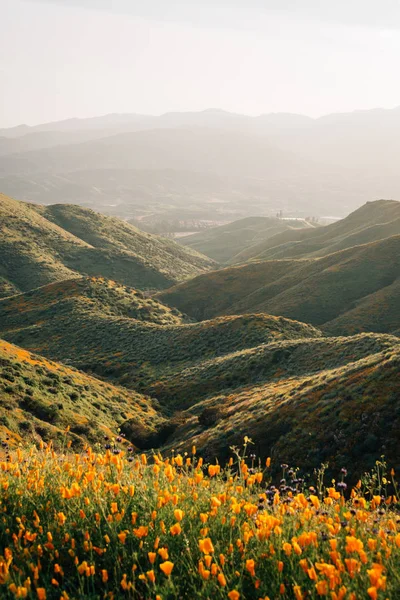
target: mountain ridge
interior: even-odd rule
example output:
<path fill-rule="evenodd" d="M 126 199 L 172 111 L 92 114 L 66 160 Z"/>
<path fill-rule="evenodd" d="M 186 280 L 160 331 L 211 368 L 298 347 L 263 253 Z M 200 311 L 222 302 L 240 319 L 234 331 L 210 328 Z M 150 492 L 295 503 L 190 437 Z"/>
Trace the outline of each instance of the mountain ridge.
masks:
<path fill-rule="evenodd" d="M 334 322 L 340 315 L 343 323 L 343 315 L 354 308 L 357 303 L 400 280 L 400 234 L 370 243 L 345 249 L 314 260 L 310 258 L 260 261 L 214 271 L 207 275 L 198 277 L 160 293 L 155 297 L 197 319 L 209 318 L 223 314 L 239 314 L 247 312 L 267 312 L 310 323 L 332 332 L 345 335 L 348 324 L 330 328 L 330 321 Z M 372 331 L 385 332 L 397 330 L 400 316 L 396 308 L 392 314 L 380 314 L 380 321 L 370 324 Z M 362 321 L 351 332 L 365 331 Z M 395 308 L 397 285 L 393 290 L 395 297 L 393 301 Z"/>
<path fill-rule="evenodd" d="M 172 241 L 145 233 L 122 221 L 101 215 L 87 209 L 66 205 L 43 207 L 25 203 L 0 195 L 0 226 L 2 233 L 0 240 L 0 280 L 1 284 L 0 295 L 8 295 L 9 291 L 24 291 L 57 280 L 84 275 L 103 276 L 116 279 L 131 286 L 146 288 L 168 287 L 176 279 L 184 278 L 211 267 L 214 262 L 191 250 L 186 250 Z M 87 237 L 92 243 L 86 242 L 61 226 L 65 222 L 79 234 Z M 47 217 L 46 213 L 52 218 L 51 222 Z"/>

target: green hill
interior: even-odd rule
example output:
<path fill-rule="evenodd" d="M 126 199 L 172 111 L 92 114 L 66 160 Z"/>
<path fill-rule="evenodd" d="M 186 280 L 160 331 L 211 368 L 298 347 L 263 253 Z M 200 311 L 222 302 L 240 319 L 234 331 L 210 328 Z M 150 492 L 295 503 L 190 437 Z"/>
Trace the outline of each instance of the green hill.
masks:
<path fill-rule="evenodd" d="M 60 439 L 63 427 L 70 424 L 78 442 L 98 440 L 103 433 L 120 429 L 131 443 L 142 449 L 171 447 L 186 449 L 189 443 L 196 443 L 206 457 L 217 455 L 223 460 L 225 450 L 250 435 L 264 454 L 272 452 L 299 466 L 318 466 L 322 460 L 357 460 L 358 465 L 367 465 L 384 452 L 396 465 L 400 460 L 394 441 L 398 417 L 399 377 L 399 337 L 369 333 L 345 337 L 325 337 L 313 326 L 281 317 L 259 314 L 224 316 L 196 323 L 190 322 L 180 313 L 141 293 L 111 281 L 79 278 L 52 284 L 0 300 L 0 336 L 6 340 L 8 354 L 13 343 L 47 357 L 39 358 L 19 349 L 2 363 L 5 367 L 0 399 L 4 408 L 3 419 L 4 432 L 18 442 L 25 427 L 30 438 Z M 32 387 L 34 402 L 27 401 L 26 384 Z M 30 365 L 34 361 L 40 362 L 39 376 Z M 38 378 L 35 384 L 25 381 L 24 377 Z M 326 429 L 326 438 L 321 431 L 321 423 Z M 56 370 L 58 378 L 47 372 Z"/>
<path fill-rule="evenodd" d="M 273 338 L 266 343 L 195 362 L 187 365 L 169 366 L 158 380 L 146 387 L 146 393 L 158 398 L 162 406 L 172 407 L 176 410 L 184 409 L 222 391 L 238 393 L 238 390 L 250 389 L 272 381 L 275 386 L 283 385 L 305 377 L 311 377 L 319 373 L 339 368 L 390 348 L 398 342 L 397 338 L 388 335 L 362 334 L 345 338 L 341 337 L 330 338 L 305 336 L 301 338 L 294 334 L 290 338 L 287 329 L 286 335 Z M 279 321 L 281 326 L 287 328 L 287 319 Z"/>
<path fill-rule="evenodd" d="M 313 374 L 304 373 L 300 376 L 276 379 L 266 384 L 245 387 L 236 391 L 210 397 L 193 406 L 184 413 L 185 423 L 179 430 L 172 446 L 179 451 L 190 449 L 192 443 L 203 449 L 206 459 L 218 455 L 222 461 L 227 455 L 225 448 L 234 445 L 241 446 L 244 434 L 249 435 L 255 444 L 250 449 L 257 454 L 270 455 L 281 462 L 301 467 L 309 473 L 323 462 L 328 462 L 332 472 L 338 472 L 343 465 L 351 471 L 373 468 L 377 458 L 384 455 L 389 464 L 398 469 L 400 465 L 398 438 L 400 422 L 400 343 L 394 344 L 370 355 L 337 367 L 328 368 Z"/>
<path fill-rule="evenodd" d="M 262 314 L 224 317 L 202 323 L 187 323 L 182 315 L 175 309 L 171 309 L 150 298 L 144 298 L 133 290 L 128 290 L 111 282 L 77 279 L 48 285 L 29 292 L 0 300 L 0 337 L 55 360 L 59 360 L 129 386 L 145 389 L 167 373 L 209 359 L 274 341 L 319 336 L 321 332 L 308 325 Z"/>
<path fill-rule="evenodd" d="M 354 246 L 381 240 L 391 236 L 400 234 L 400 202 L 389 200 L 380 200 L 367 203 L 344 219 L 323 227 L 286 231 L 245 249 L 231 260 L 231 264 L 245 263 L 251 260 L 257 260 L 293 258 L 306 258 L 321 257 Z"/>
<path fill-rule="evenodd" d="M 357 246 L 317 259 L 262 261 L 212 272 L 195 278 L 158 294 L 158 299 L 198 319 L 207 319 L 220 315 L 264 312 L 310 323 L 327 331 L 343 335 L 369 330 L 377 332 L 389 332 L 398 330 L 399 324 L 400 234 L 374 243 Z M 386 310 L 379 310 L 379 304 L 383 300 L 382 306 Z"/>
<path fill-rule="evenodd" d="M 191 235 L 183 237 L 178 240 L 184 246 L 189 247 L 215 260 L 219 263 L 235 262 L 235 257 L 246 249 L 273 237 L 277 234 L 286 231 L 290 231 L 305 228 L 314 228 L 311 224 L 302 219 L 285 220 L 274 218 L 262 217 L 260 216 L 241 219 L 225 225 L 213 228 Z"/>
<path fill-rule="evenodd" d="M 42 439 L 61 445 L 65 439 L 65 429 L 69 427 L 75 444 L 82 446 L 84 442 L 93 444 L 98 442 L 106 436 L 114 436 L 119 426 L 127 419 L 135 418 L 146 431 L 151 431 L 160 420 L 151 400 L 137 393 L 98 380 L 71 367 L 55 363 L 0 339 L 0 435 L 2 439 L 9 438 L 11 444 Z"/>
<path fill-rule="evenodd" d="M 117 280 L 124 284 L 144 289 L 162 289 L 176 282 L 203 272 L 211 267 L 213 261 L 171 241 L 141 232 L 132 226 L 116 219 L 104 216 L 89 210 L 67 205 L 46 207 L 28 204 L 0 195 L 0 297 L 19 291 L 25 291 L 48 283 L 82 275 L 88 275 Z"/>

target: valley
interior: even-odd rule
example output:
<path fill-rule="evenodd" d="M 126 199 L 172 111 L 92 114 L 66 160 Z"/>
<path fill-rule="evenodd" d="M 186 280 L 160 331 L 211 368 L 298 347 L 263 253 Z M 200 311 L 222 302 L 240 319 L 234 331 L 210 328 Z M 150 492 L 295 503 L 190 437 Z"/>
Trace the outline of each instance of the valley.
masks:
<path fill-rule="evenodd" d="M 0 427 L 15 443 L 23 436 L 33 439 L 57 439 L 63 426 L 69 422 L 76 446 L 95 439 L 98 431 L 122 431 L 131 444 L 140 450 L 178 448 L 185 452 L 194 443 L 206 459 L 217 456 L 224 461 L 230 446 L 238 444 L 245 434 L 251 437 L 259 454 L 278 455 L 302 468 L 315 468 L 326 460 L 333 470 L 345 459 L 354 461 L 358 468 L 370 469 L 377 455 L 384 454 L 395 466 L 399 460 L 395 431 L 399 425 L 400 294 L 399 231 L 397 227 L 400 204 L 392 200 L 368 203 L 341 221 L 325 226 L 260 218 L 235 223 L 183 238 L 185 246 L 142 232 L 114 218 L 70 205 L 39 206 L 1 197 L 3 243 L 3 296 L 0 300 L 0 336 L 3 340 L 2 381 L 4 412 Z M 95 270 L 83 257 L 90 251 L 102 253 Z M 101 411 L 109 404 L 106 393 L 116 402 L 115 411 L 103 420 Z M 87 412 L 76 410 L 70 397 L 86 398 Z M 80 269 L 71 269 L 73 251 L 78 251 Z M 363 426 L 355 430 L 351 416 L 359 413 Z M 11 403 L 16 409 L 11 420 L 6 415 Z M 261 245 L 271 258 L 258 258 Z M 110 271 L 104 256 L 115 257 Z M 122 270 L 117 260 L 129 266 Z M 237 262 L 233 267 L 222 263 Z"/>

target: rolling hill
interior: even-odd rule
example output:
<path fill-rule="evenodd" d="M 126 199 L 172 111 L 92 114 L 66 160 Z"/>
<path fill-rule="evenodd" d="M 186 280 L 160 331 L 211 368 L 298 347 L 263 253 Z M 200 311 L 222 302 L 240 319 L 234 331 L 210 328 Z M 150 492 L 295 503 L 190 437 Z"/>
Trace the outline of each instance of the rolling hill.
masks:
<path fill-rule="evenodd" d="M 228 456 L 227 449 L 231 446 L 241 446 L 244 434 L 249 435 L 255 445 L 249 447 L 258 455 L 271 456 L 280 462 L 298 466 L 310 473 L 324 462 L 329 464 L 330 473 L 338 473 L 341 467 L 345 466 L 354 478 L 356 469 L 372 469 L 378 457 L 384 455 L 389 464 L 398 469 L 400 465 L 398 442 L 398 429 L 400 425 L 400 343 L 393 343 L 392 347 L 388 346 L 369 355 L 336 367 L 332 366 L 312 374 L 304 372 L 299 376 L 272 380 L 266 384 L 248 386 L 233 392 L 215 395 L 194 405 L 183 413 L 184 424 L 177 432 L 172 446 L 180 451 L 188 450 L 192 443 L 203 449 L 205 457 L 210 459 L 216 455 L 222 460 Z"/>
<path fill-rule="evenodd" d="M 126 419 L 135 419 L 147 431 L 151 432 L 161 419 L 151 400 L 137 393 L 95 379 L 71 367 L 55 363 L 0 339 L 0 435 L 3 440 L 8 439 L 11 446 L 22 442 L 43 440 L 61 446 L 65 441 L 65 430 L 69 426 L 74 445 L 82 447 L 84 443 L 96 444 L 106 435 L 112 437 Z"/>
<path fill-rule="evenodd" d="M 220 315 L 264 312 L 310 323 L 330 333 L 346 335 L 362 331 L 388 332 L 398 330 L 400 321 L 399 281 L 400 277 L 400 234 L 375 242 L 353 247 L 319 258 L 307 258 L 300 260 L 284 260 L 258 261 L 240 266 L 223 269 L 196 278 L 158 294 L 157 298 L 166 303 L 197 319 L 208 319 Z"/>
<path fill-rule="evenodd" d="M 88 279 L 76 279 L 52 284 L 21 294 L 0 300 L 0 337 L 55 360 L 60 360 L 126 385 L 144 389 L 170 369 L 179 371 L 183 365 L 187 366 L 209 359 L 274 341 L 319 336 L 320 332 L 309 325 L 260 314 L 225 317 L 202 323 L 190 323 L 177 311 L 112 282 Z"/>
<path fill-rule="evenodd" d="M 310 223 L 302 219 L 283 220 L 283 219 L 263 217 L 248 217 L 228 224 L 213 228 L 191 235 L 183 237 L 178 240 L 184 246 L 189 247 L 208 256 L 221 264 L 230 262 L 234 262 L 236 255 L 241 253 L 248 247 L 252 248 L 253 246 L 282 232 L 306 228 L 312 229 L 314 226 Z"/>
<path fill-rule="evenodd" d="M 134 227 L 117 219 L 100 215 L 90 210 L 68 205 L 43 207 L 17 201 L 0 194 L 0 296 L 6 296 L 13 292 L 28 290 L 50 282 L 83 275 L 104 276 L 138 288 L 162 288 L 208 269 L 213 264 L 211 260 L 170 241 L 140 231 Z"/>
<path fill-rule="evenodd" d="M 102 392 L 98 404 L 94 404 L 95 423 L 74 431 L 80 440 L 91 440 L 102 431 L 97 419 L 102 409 L 107 411 L 106 429 L 119 428 L 136 447 L 143 449 L 172 447 L 186 449 L 190 442 L 196 443 L 206 458 L 217 454 L 222 461 L 229 445 L 240 443 L 244 435 L 251 436 L 262 453 L 276 453 L 300 466 L 318 466 L 322 459 L 338 464 L 347 456 L 368 467 L 377 452 L 384 452 L 397 465 L 400 460 L 394 440 L 399 410 L 397 406 L 399 389 L 398 366 L 400 341 L 396 336 L 367 333 L 345 337 L 326 337 L 315 327 L 285 318 L 263 314 L 232 315 L 195 323 L 190 323 L 184 315 L 137 291 L 104 279 L 79 278 L 54 283 L 0 300 L 0 333 L 13 360 L 5 361 L 2 401 L 5 407 L 16 409 L 7 416 L 6 426 L 17 441 L 28 417 L 27 411 L 33 414 L 32 435 L 60 435 L 61 427 L 79 420 L 70 401 L 76 390 L 88 404 L 79 409 L 83 421 L 92 409 L 92 399 Z M 26 381 L 19 378 L 31 375 L 31 351 L 47 358 L 35 358 L 44 368 L 46 380 L 33 385 L 35 402 L 24 404 Z M 123 398 L 119 416 L 109 411 L 110 398 Z M 62 374 L 56 385 L 46 369 L 55 369 Z M 325 444 L 320 424 L 325 423 L 330 444 Z M 75 378 L 85 378 L 84 387 L 75 390 Z M 350 417 L 359 413 L 356 432 Z M 130 409 L 134 401 L 140 404 L 139 412 Z M 22 346 L 28 351 L 16 350 L 10 344 Z M 59 404 L 49 403 L 55 395 Z M 115 392 L 115 385 L 125 389 Z M 63 363 L 54 366 L 52 359 Z"/>
<path fill-rule="evenodd" d="M 323 227 L 284 232 L 247 248 L 232 259 L 231 264 L 245 263 L 251 260 L 262 260 L 292 258 L 304 258 L 321 257 L 347 248 L 380 240 L 391 236 L 400 234 L 400 202 L 392 200 L 381 200 L 367 203 L 345 218 L 334 223 Z"/>

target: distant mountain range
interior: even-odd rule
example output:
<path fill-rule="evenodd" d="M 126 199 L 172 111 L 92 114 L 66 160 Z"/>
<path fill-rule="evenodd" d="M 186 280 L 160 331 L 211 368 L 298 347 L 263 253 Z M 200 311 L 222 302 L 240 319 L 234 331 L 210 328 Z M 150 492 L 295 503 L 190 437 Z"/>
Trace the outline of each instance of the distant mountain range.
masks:
<path fill-rule="evenodd" d="M 400 179 L 398 174 L 397 157 L 400 152 L 400 108 L 330 115 L 317 119 L 291 114 L 275 114 L 252 117 L 212 109 L 197 113 L 170 113 L 157 117 L 137 115 L 110 115 L 88 119 L 73 119 L 31 127 L 25 126 L 0 131 L 0 190 L 19 199 L 51 204 L 55 202 L 76 203 L 127 219 L 144 219 L 150 223 L 162 219 L 193 219 L 223 222 L 241 217 L 259 215 L 270 216 L 281 210 L 293 216 L 344 216 L 370 198 L 395 198 L 400 196 Z"/>
<path fill-rule="evenodd" d="M 319 227 L 318 223 L 302 220 L 257 217 L 238 220 L 223 226 L 217 227 L 181 238 L 179 242 L 217 260 L 219 263 L 238 264 L 255 260 L 295 258 L 311 258 L 324 256 L 350 247 L 383 239 L 400 233 L 400 202 L 381 200 L 367 203 L 347 217 L 324 227 Z"/>

